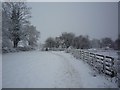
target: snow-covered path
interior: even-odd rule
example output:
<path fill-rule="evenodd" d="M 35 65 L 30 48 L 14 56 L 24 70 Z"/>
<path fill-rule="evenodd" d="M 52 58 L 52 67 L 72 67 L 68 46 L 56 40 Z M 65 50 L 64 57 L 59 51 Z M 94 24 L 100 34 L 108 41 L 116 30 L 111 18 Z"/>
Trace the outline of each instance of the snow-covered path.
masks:
<path fill-rule="evenodd" d="M 102 76 L 98 75 L 95 77 L 92 75 L 94 74 L 92 70 L 89 66 L 80 60 L 75 59 L 72 55 L 66 53 L 61 51 L 56 51 L 50 52 L 52 51 L 45 52 L 35 51 L 31 51 L 33 52 L 28 52 L 12 53 L 3 55 L 2 68 L 2 87 L 5 88 L 88 88 L 109 87 L 115 87 L 117 86 L 108 81 Z"/>

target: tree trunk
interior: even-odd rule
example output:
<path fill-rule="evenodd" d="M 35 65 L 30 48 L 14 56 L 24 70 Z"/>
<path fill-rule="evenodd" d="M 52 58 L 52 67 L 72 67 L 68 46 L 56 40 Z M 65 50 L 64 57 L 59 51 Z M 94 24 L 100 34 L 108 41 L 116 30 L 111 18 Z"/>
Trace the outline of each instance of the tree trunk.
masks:
<path fill-rule="evenodd" d="M 14 46 L 14 48 L 17 48 L 19 40 L 18 42 L 18 40 L 14 40 L 13 42 Z"/>

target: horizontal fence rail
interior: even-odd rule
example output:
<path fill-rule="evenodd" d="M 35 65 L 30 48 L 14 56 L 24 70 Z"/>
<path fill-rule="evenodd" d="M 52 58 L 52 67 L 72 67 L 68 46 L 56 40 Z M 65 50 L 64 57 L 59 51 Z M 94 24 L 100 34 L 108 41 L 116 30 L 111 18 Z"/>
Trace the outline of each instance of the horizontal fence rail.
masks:
<path fill-rule="evenodd" d="M 86 62 L 90 65 L 94 67 L 95 69 L 101 73 L 103 73 L 111 77 L 115 77 L 117 74 L 116 75 L 117 71 L 114 66 L 114 58 L 112 57 L 103 55 L 97 54 L 87 51 L 79 49 L 80 50 L 76 49 L 78 50 L 74 49 L 70 49 L 72 50 L 67 50 L 66 52 L 74 54 L 72 55 L 78 59 L 81 59 Z"/>

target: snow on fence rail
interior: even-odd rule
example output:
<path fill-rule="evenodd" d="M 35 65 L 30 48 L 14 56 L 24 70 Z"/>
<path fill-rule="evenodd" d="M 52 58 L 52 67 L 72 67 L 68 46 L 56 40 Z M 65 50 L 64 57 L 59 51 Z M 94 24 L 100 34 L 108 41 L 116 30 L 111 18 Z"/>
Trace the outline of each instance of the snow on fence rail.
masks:
<path fill-rule="evenodd" d="M 117 74 L 117 69 L 116 71 L 115 67 L 114 63 L 115 65 L 114 58 L 113 57 L 101 55 L 99 54 L 91 53 L 91 52 L 79 49 L 75 50 L 77 49 L 71 49 L 73 50 L 69 50 L 66 52 L 70 52 L 75 56 L 73 57 L 79 58 L 86 62 L 92 66 L 95 68 L 93 69 L 97 69 L 96 70 L 100 72 L 98 73 L 103 73 L 111 77 L 115 77 Z"/>

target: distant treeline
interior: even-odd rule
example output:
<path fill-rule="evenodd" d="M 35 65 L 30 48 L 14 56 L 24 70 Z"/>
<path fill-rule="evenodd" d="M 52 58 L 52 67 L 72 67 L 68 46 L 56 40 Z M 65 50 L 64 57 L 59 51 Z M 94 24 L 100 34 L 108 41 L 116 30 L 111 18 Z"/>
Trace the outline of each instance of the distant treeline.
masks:
<path fill-rule="evenodd" d="M 107 37 L 100 39 L 102 40 L 95 39 L 91 40 L 90 41 L 89 36 L 82 36 L 84 35 L 75 36 L 75 35 L 74 33 L 70 33 L 64 32 L 63 34 L 58 37 L 52 38 L 54 37 L 49 37 L 45 42 L 45 43 L 44 47 L 53 48 L 59 48 L 59 47 L 63 48 L 67 48 L 71 46 L 74 48 L 78 49 L 82 49 L 97 48 L 103 48 L 107 49 L 109 48 L 113 49 L 118 50 L 120 46 L 120 38 L 116 39 L 118 40 L 113 41 L 111 38 Z"/>

